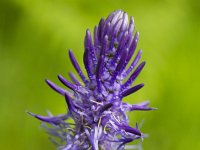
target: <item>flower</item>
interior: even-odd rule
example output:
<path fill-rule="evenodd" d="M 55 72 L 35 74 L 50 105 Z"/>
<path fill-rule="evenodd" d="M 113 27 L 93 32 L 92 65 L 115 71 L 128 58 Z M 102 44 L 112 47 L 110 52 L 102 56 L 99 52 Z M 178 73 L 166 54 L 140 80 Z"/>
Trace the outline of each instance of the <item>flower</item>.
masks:
<path fill-rule="evenodd" d="M 122 101 L 123 98 L 137 91 L 142 88 L 145 84 L 139 84 L 132 87 L 131 86 L 145 65 L 145 62 L 142 62 L 138 65 L 142 52 L 140 49 L 131 63 L 128 68 L 128 64 L 135 52 L 138 41 L 139 34 L 137 31 L 133 37 L 134 27 L 134 21 L 132 16 L 129 22 L 127 13 L 120 10 L 118 10 L 111 13 L 105 20 L 101 19 L 98 25 L 94 29 L 94 37 L 92 38 L 90 30 L 87 29 L 84 44 L 85 50 L 83 60 L 88 77 L 85 76 L 78 63 L 72 51 L 69 49 L 69 57 L 82 82 L 78 80 L 76 76 L 71 72 L 68 74 L 73 82 L 68 81 L 62 76 L 58 74 L 58 78 L 69 90 L 64 89 L 58 86 L 49 80 L 45 82 L 55 91 L 64 96 L 68 107 L 68 111 L 66 114 L 55 116 L 49 114 L 49 116 L 42 116 L 31 113 L 30 114 L 49 125 L 44 125 L 48 133 L 53 136 L 52 140 L 58 145 L 58 149 L 63 150 L 124 150 L 126 144 L 135 140 L 143 138 L 143 135 L 136 124 L 135 128 L 128 125 L 129 120 L 126 113 L 132 111 L 141 110 L 145 111 L 155 109 L 147 107 L 149 103 L 148 101 L 134 105 L 128 104 Z M 59 140 L 55 140 L 56 136 Z M 67 121 L 70 119 L 74 121 Z"/>

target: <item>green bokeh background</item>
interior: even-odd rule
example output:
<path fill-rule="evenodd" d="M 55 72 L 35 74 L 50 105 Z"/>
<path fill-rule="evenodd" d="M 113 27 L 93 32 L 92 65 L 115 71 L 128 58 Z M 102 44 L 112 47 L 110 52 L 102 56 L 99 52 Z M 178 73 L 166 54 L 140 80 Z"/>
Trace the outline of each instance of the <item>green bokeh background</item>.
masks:
<path fill-rule="evenodd" d="M 140 37 L 138 49 L 143 48 L 143 60 L 147 60 L 147 65 L 138 79 L 136 83 L 144 82 L 145 86 L 142 90 L 125 99 L 131 103 L 140 102 L 147 99 L 151 100 L 151 106 L 157 107 L 158 111 L 146 112 L 138 112 L 130 114 L 131 124 L 134 125 L 136 121 L 143 124 L 141 130 L 149 134 L 148 138 L 144 140 L 143 145 L 144 150 L 200 150 L 200 102 L 199 81 L 200 73 L 199 69 L 200 63 L 200 4 L 198 0 L 142 0 L 138 1 L 134 0 L 12 0 L 0 0 L 0 135 L 0 149 L 7 150 L 51 150 L 55 149 L 54 145 L 49 141 L 46 134 L 39 127 L 40 122 L 24 113 L 28 110 L 36 113 L 45 115 L 48 108 L 53 114 L 66 113 L 66 105 L 63 97 L 54 92 L 44 83 L 44 79 L 47 78 L 61 85 L 56 78 L 56 74 L 63 74 L 66 78 L 69 70 L 73 70 L 67 55 L 67 49 L 72 48 L 82 67 L 83 43 L 85 31 L 88 27 L 92 30 L 102 16 L 106 17 L 112 11 L 118 9 L 122 9 L 135 18 L 136 30 L 140 32 Z"/>

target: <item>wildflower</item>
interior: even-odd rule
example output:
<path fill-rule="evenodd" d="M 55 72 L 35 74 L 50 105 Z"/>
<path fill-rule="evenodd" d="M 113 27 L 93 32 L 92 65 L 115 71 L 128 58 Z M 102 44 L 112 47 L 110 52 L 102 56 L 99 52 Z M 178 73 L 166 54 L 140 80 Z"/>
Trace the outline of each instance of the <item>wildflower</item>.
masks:
<path fill-rule="evenodd" d="M 143 135 L 136 124 L 135 128 L 128 125 L 129 120 L 126 113 L 132 111 L 141 110 L 145 111 L 155 109 L 147 107 L 149 103 L 148 101 L 134 105 L 128 104 L 122 101 L 123 98 L 137 91 L 145 85 L 141 84 L 131 86 L 145 65 L 145 62 L 142 62 L 138 65 L 142 52 L 141 50 L 138 51 L 133 61 L 128 65 L 136 49 L 138 41 L 139 34 L 137 31 L 133 37 L 134 27 L 134 21 L 132 16 L 129 22 L 127 13 L 120 10 L 118 10 L 111 13 L 105 20 L 101 19 L 98 25 L 94 29 L 94 34 L 92 39 L 90 30 L 86 31 L 84 46 L 85 48 L 83 60 L 88 77 L 85 76 L 78 63 L 72 51 L 69 49 L 69 57 L 74 67 L 82 81 L 79 81 L 75 75 L 71 72 L 68 74 L 73 82 L 68 81 L 62 76 L 58 74 L 58 78 L 69 90 L 64 89 L 58 86 L 49 80 L 45 82 L 54 90 L 63 96 L 64 96 L 68 107 L 68 112 L 65 114 L 56 116 L 50 115 L 46 117 L 29 113 L 38 119 L 50 125 L 51 126 L 45 125 L 46 131 L 54 137 L 53 141 L 58 144 L 58 149 L 63 150 L 111 150 L 124 150 L 127 143 L 143 138 Z M 67 120 L 72 119 L 74 122 Z M 55 140 L 56 136 L 59 140 Z"/>

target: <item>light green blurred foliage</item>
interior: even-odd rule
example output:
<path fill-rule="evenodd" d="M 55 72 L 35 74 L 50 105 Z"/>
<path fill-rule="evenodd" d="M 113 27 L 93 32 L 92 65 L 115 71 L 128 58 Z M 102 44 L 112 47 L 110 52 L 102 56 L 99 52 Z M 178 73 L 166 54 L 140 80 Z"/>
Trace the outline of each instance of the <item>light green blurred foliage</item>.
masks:
<path fill-rule="evenodd" d="M 45 150 L 56 149 L 48 139 L 46 134 L 39 127 L 39 121 L 27 115 L 26 110 L 45 115 L 47 109 L 52 111 L 53 114 L 66 113 L 66 105 L 63 97 L 54 92 L 44 83 L 44 79 L 47 78 L 61 85 L 56 78 L 56 74 L 63 74 L 66 78 L 68 71 L 73 70 L 67 55 L 67 49 L 72 48 L 82 67 L 83 43 L 85 31 L 88 27 L 92 30 L 102 16 L 106 17 L 112 11 L 118 9 L 122 9 L 135 18 L 136 30 L 140 32 L 140 38 L 138 49 L 143 48 L 143 60 L 147 60 L 147 64 L 141 75 L 136 82 L 145 82 L 145 87 L 137 93 L 124 99 L 132 104 L 147 99 L 151 100 L 151 106 L 157 107 L 158 111 L 146 112 L 134 112 L 130 114 L 131 122 L 133 126 L 137 120 L 140 124 L 143 119 L 142 131 L 149 134 L 148 138 L 144 140 L 143 144 L 144 150 L 196 150 L 200 149 L 200 102 L 199 81 L 200 73 L 199 69 L 200 63 L 200 4 L 198 0 L 143 0 L 139 1 L 133 0 L 12 0 L 0 0 L 0 117 L 0 149 L 9 150 Z"/>

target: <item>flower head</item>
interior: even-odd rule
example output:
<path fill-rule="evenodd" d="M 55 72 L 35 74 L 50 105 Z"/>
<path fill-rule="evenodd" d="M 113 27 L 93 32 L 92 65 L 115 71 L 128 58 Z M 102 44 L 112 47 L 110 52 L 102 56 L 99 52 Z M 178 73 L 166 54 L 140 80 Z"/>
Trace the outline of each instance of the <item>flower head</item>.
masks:
<path fill-rule="evenodd" d="M 58 74 L 58 79 L 70 90 L 63 89 L 52 82 L 46 79 L 47 84 L 54 90 L 65 97 L 68 108 L 67 114 L 55 116 L 49 115 L 48 117 L 32 114 L 34 116 L 40 120 L 50 125 L 45 127 L 48 133 L 59 139 L 59 141 L 53 140 L 58 144 L 58 148 L 62 150 L 111 150 L 123 150 L 126 144 L 135 140 L 143 137 L 143 135 L 136 124 L 135 128 L 128 125 L 129 120 L 126 113 L 131 111 L 140 110 L 147 111 L 155 108 L 148 108 L 149 101 L 138 104 L 131 105 L 122 101 L 123 98 L 135 92 L 145 86 L 142 84 L 131 86 L 145 65 L 145 62 L 141 62 L 138 66 L 142 51 L 139 50 L 132 62 L 128 65 L 136 49 L 138 41 L 139 34 L 137 31 L 133 37 L 134 27 L 134 21 L 132 16 L 129 22 L 127 13 L 120 10 L 118 10 L 111 13 L 105 20 L 101 19 L 98 25 L 94 29 L 94 34 L 92 39 L 90 30 L 86 31 L 84 46 L 85 48 L 83 60 L 88 77 L 85 76 L 78 63 L 72 51 L 69 49 L 69 57 L 74 67 L 82 81 L 79 81 L 71 71 L 69 74 L 72 82 L 68 81 L 62 76 Z M 74 122 L 67 120 L 71 118 Z"/>

